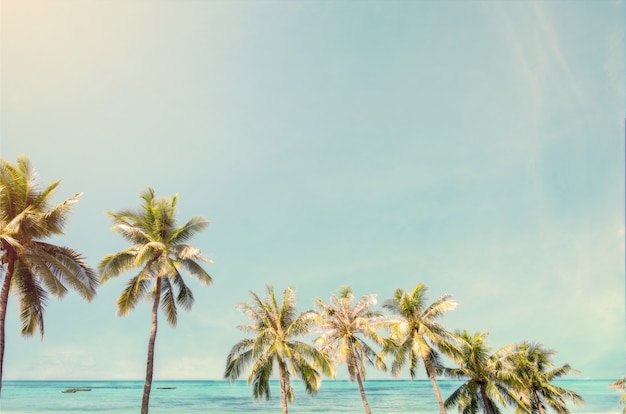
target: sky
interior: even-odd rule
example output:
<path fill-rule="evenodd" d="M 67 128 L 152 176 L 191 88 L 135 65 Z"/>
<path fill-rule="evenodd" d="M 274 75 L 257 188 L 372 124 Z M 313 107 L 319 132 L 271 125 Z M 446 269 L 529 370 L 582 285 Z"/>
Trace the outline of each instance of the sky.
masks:
<path fill-rule="evenodd" d="M 103 256 L 128 247 L 104 212 L 139 207 L 139 194 L 150 185 L 160 197 L 179 194 L 178 223 L 200 214 L 212 224 L 190 241 L 216 263 L 206 267 L 215 283 L 207 288 L 190 279 L 196 301 L 191 312 L 181 311 L 175 330 L 161 318 L 156 346 L 155 379 L 221 379 L 229 349 L 247 335 L 236 327 L 248 321 L 236 306 L 272 284 L 278 292 L 294 286 L 300 311 L 312 308 L 314 297 L 326 300 L 342 286 L 352 286 L 356 296 L 378 294 L 379 305 L 398 288 L 412 290 L 420 281 L 429 288 L 429 302 L 448 292 L 459 306 L 440 321 L 451 330 L 488 331 L 492 348 L 528 340 L 556 351 L 555 364 L 569 364 L 581 372 L 572 378 L 615 379 L 625 373 L 624 119 L 625 1 L 342 1 L 68 1 L 1 0 L 0 157 L 13 162 L 23 153 L 32 161 L 44 185 L 61 178 L 56 203 L 83 191 L 62 236 L 51 241 L 80 251 L 95 269 Z M 103 284 L 90 304 L 71 292 L 60 300 L 51 298 L 45 315 L 45 337 L 21 338 L 15 296 L 9 299 L 4 379 L 143 379 L 150 326 L 150 304 L 142 303 L 129 316 L 116 317 L 115 302 L 132 272 Z M 371 368 L 367 378 L 392 378 Z"/>

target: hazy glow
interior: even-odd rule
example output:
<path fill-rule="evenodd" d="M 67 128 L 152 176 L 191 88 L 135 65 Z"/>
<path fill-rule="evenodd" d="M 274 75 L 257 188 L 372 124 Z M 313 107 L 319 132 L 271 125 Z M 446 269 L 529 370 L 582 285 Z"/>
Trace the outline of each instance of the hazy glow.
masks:
<path fill-rule="evenodd" d="M 381 2 L 69 1 L 40 2 L 8 0 L 1 2 L 2 76 L 0 156 L 11 160 L 26 153 L 45 183 L 61 178 L 59 201 L 84 190 L 60 243 L 81 251 L 94 268 L 104 255 L 127 247 L 104 212 L 139 207 L 139 193 L 150 185 L 163 197 L 178 193 L 179 224 L 198 213 L 211 221 L 211 227 L 190 242 L 216 263 L 205 267 L 215 281 L 210 288 L 190 279 L 196 301 L 190 313 L 180 312 L 177 329 L 159 325 L 155 378 L 220 379 L 229 348 L 244 335 L 236 326 L 248 322 L 236 305 L 272 283 L 278 291 L 294 285 L 300 310 L 311 309 L 313 297 L 326 300 L 343 285 L 352 285 L 356 298 L 375 293 L 382 302 L 398 288 L 411 290 L 421 281 L 429 288 L 432 301 L 447 291 L 460 306 L 442 319 L 449 327 L 488 332 L 492 347 L 528 339 L 556 350 L 556 363 L 568 363 L 582 371 L 581 377 L 616 378 L 624 375 L 624 2 L 495 2 L 491 1 Z M 142 379 L 144 373 L 151 307 L 143 304 L 125 318 L 115 317 L 115 301 L 128 279 L 124 276 L 106 283 L 90 305 L 71 294 L 47 307 L 45 341 L 19 338 L 19 321 L 14 297 L 9 304 L 4 378 Z M 370 370 L 370 378 L 390 376 Z"/>

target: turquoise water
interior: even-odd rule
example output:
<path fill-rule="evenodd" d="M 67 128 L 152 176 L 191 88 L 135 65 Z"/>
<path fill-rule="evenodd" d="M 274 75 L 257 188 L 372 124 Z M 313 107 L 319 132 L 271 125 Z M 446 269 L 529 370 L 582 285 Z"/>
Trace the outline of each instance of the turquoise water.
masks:
<path fill-rule="evenodd" d="M 143 381 L 4 381 L 0 403 L 0 414 L 96 413 L 135 414 L 140 411 Z M 270 401 L 257 402 L 253 400 L 250 388 L 244 380 L 232 383 L 221 381 L 154 381 L 149 409 L 152 414 L 219 413 L 281 413 L 278 382 L 272 382 L 272 397 Z M 438 413 L 438 407 L 429 381 L 382 381 L 367 381 L 365 385 L 368 401 L 374 414 Z M 294 384 L 296 400 L 289 408 L 290 413 L 310 414 L 315 413 L 355 413 L 364 412 L 356 384 L 348 381 L 336 381 L 326 380 L 315 399 L 306 395 L 298 382 Z M 565 380 L 554 383 L 578 392 L 587 401 L 584 407 L 570 406 L 572 413 L 619 413 L 618 403 L 620 398 L 620 392 L 609 388 L 610 380 Z M 460 385 L 459 381 L 440 381 L 441 392 L 444 398 Z M 91 392 L 62 393 L 67 388 L 91 388 Z M 172 389 L 163 389 L 158 387 L 176 387 Z M 458 412 L 454 408 L 450 413 Z"/>

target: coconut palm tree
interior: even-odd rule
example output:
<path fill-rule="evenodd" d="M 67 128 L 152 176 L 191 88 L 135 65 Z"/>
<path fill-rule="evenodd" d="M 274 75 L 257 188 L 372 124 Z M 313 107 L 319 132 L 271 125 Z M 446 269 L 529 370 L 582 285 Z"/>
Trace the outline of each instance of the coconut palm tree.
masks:
<path fill-rule="evenodd" d="M 530 413 L 545 414 L 546 406 L 550 407 L 559 414 L 566 414 L 570 412 L 564 400 L 569 399 L 576 404 L 580 405 L 584 404 L 583 398 L 574 391 L 554 385 L 552 381 L 571 372 L 579 373 L 567 364 L 555 368 L 552 361 L 555 352 L 544 348 L 541 344 L 531 343 L 525 341 L 518 345 L 508 357 L 509 368 L 519 382 L 513 389 L 520 400 L 524 402 L 524 406 L 529 408 Z M 517 412 L 527 411 L 519 407 Z"/>
<path fill-rule="evenodd" d="M 43 338 L 44 330 L 44 314 L 49 295 L 63 297 L 70 287 L 88 301 L 94 297 L 98 283 L 97 276 L 79 253 L 71 249 L 44 242 L 49 237 L 63 234 L 63 229 L 72 207 L 79 200 L 81 193 L 77 194 L 59 204 L 52 206 L 51 200 L 61 181 L 54 182 L 42 189 L 33 166 L 25 156 L 19 156 L 15 165 L 0 158 L 0 254 L 2 266 L 5 270 L 0 295 L 0 391 L 2 383 L 2 371 L 5 347 L 5 320 L 9 294 L 14 293 L 18 298 L 22 335 L 33 335 L 38 328 Z"/>
<path fill-rule="evenodd" d="M 622 395 L 620 401 L 620 405 L 624 406 L 624 407 L 621 413 L 626 414 L 626 377 L 621 378 L 614 381 L 610 384 L 610 387 L 614 389 L 620 390 L 622 391 Z"/>
<path fill-rule="evenodd" d="M 332 295 L 328 303 L 318 298 L 314 302 L 319 311 L 320 322 L 317 329 L 324 333 L 315 341 L 319 348 L 324 352 L 335 356 L 337 362 L 346 363 L 350 380 L 357 382 L 364 408 L 367 414 L 372 414 L 366 397 L 363 384 L 366 376 L 366 362 L 382 370 L 387 370 L 382 354 L 373 350 L 366 340 L 367 339 L 384 348 L 386 340 L 377 333 L 377 329 L 388 326 L 388 321 L 377 311 L 370 308 L 376 304 L 376 295 L 372 294 L 363 296 L 354 304 L 355 297 L 350 287 L 344 287 L 339 290 L 339 295 Z"/>
<path fill-rule="evenodd" d="M 280 383 L 282 412 L 288 414 L 288 402 L 293 402 L 294 396 L 291 381 L 291 376 L 300 377 L 308 395 L 316 395 L 321 383 L 320 371 L 326 375 L 331 376 L 333 372 L 328 356 L 317 350 L 314 346 L 294 339 L 294 338 L 308 334 L 316 321 L 315 314 L 311 311 L 297 314 L 296 307 L 296 298 L 292 288 L 288 288 L 283 291 L 283 302 L 279 303 L 271 286 L 267 286 L 267 296 L 263 299 L 251 291 L 252 303 L 242 303 L 239 307 L 251 320 L 252 324 L 239 326 L 242 330 L 256 334 L 255 338 L 243 339 L 233 346 L 227 358 L 224 377 L 230 381 L 236 380 L 247 366 L 253 364 L 247 382 L 253 385 L 253 395 L 255 399 L 270 398 L 269 382 L 276 364 Z"/>
<path fill-rule="evenodd" d="M 442 414 L 446 414 L 445 407 L 437 382 L 436 378 L 440 364 L 438 351 L 451 356 L 457 350 L 454 333 L 448 331 L 437 321 L 443 314 L 454 309 L 457 305 L 449 294 L 442 295 L 429 306 L 426 302 L 426 294 L 428 290 L 421 282 L 410 292 L 399 288 L 394 292 L 393 297 L 384 302 L 383 307 L 399 316 L 392 326 L 388 352 L 392 353 L 394 357 L 391 367 L 392 375 L 397 376 L 408 361 L 411 380 L 416 377 L 418 366 L 422 363 L 431 382 Z"/>
<path fill-rule="evenodd" d="M 446 409 L 457 405 L 459 413 L 466 414 L 474 414 L 482 411 L 487 414 L 500 414 L 498 403 L 504 405 L 513 404 L 517 406 L 522 404 L 510 389 L 517 383 L 514 375 L 507 370 L 505 365 L 507 357 L 515 346 L 509 344 L 490 355 L 491 349 L 486 343 L 487 332 L 477 333 L 471 335 L 466 331 L 456 333 L 460 341 L 460 353 L 454 355 L 453 360 L 460 366 L 456 368 L 445 368 L 446 375 L 454 379 L 465 379 L 466 381 L 447 398 L 445 402 Z"/>
<path fill-rule="evenodd" d="M 177 322 L 177 306 L 189 311 L 194 301 L 192 292 L 183 279 L 180 271 L 185 271 L 191 275 L 197 277 L 202 284 L 211 285 L 212 279 L 198 262 L 213 263 L 202 255 L 201 250 L 186 243 L 193 235 L 207 227 L 209 222 L 201 216 L 194 216 L 182 226 L 177 226 L 175 215 L 177 203 L 177 194 L 172 198 L 156 198 L 153 188 L 149 188 L 141 194 L 142 204 L 138 210 L 122 210 L 116 213 L 107 212 L 114 222 L 112 230 L 118 233 L 132 245 L 128 248 L 112 254 L 105 255 L 99 265 L 101 283 L 133 269 L 139 269 L 138 273 L 132 277 L 117 300 L 117 312 L 119 316 L 125 316 L 133 310 L 141 299 L 147 296 L 152 297 L 152 323 L 148 349 L 146 376 L 142 400 L 141 414 L 147 414 L 153 374 L 154 349 L 157 332 L 159 305 L 164 312 L 168 323 L 174 327 Z"/>

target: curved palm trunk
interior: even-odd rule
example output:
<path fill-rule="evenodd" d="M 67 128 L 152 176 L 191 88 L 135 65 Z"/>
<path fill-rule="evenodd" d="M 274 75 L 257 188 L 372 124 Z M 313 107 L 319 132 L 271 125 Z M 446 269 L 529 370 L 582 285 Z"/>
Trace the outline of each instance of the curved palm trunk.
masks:
<path fill-rule="evenodd" d="M 281 391 L 281 398 L 282 410 L 283 414 L 288 414 L 287 395 L 288 391 L 287 387 L 286 376 L 285 368 L 283 363 L 279 361 L 278 365 L 279 369 L 279 375 Z"/>
<path fill-rule="evenodd" d="M 425 356 L 423 359 L 427 373 L 430 379 L 437 399 L 439 406 L 441 414 L 446 414 L 446 411 L 443 399 L 442 399 L 441 395 L 436 378 L 436 371 L 430 360 Z"/>
<path fill-rule="evenodd" d="M 371 414 L 371 410 L 368 403 L 365 393 L 362 378 L 356 362 L 356 358 L 352 344 L 350 344 L 350 353 L 349 370 L 351 370 L 356 378 L 359 390 L 363 404 L 366 414 Z"/>
<path fill-rule="evenodd" d="M 161 278 L 157 277 L 154 302 L 152 309 L 152 324 L 150 337 L 148 347 L 148 351 L 146 375 L 142 400 L 141 414 L 148 414 L 149 406 L 149 401 L 151 389 L 153 373 L 154 352 L 157 329 L 157 320 L 158 308 L 160 300 Z"/>
<path fill-rule="evenodd" d="M 371 410 L 367 401 L 363 385 L 362 379 L 360 373 L 357 368 L 356 375 L 356 377 L 361 397 L 365 411 L 367 414 L 371 414 Z"/>
<path fill-rule="evenodd" d="M 481 396 L 485 410 L 485 414 L 493 414 L 489 400 L 487 397 L 486 392 L 485 385 L 481 383 L 480 386 L 480 390 Z"/>
<path fill-rule="evenodd" d="M 0 392 L 1 394 L 2 382 L 3 366 L 5 346 L 5 323 L 6 313 L 11 282 L 13 276 L 15 261 L 13 252 L 9 250 L 8 257 L 8 262 L 6 271 L 0 294 Z"/>

